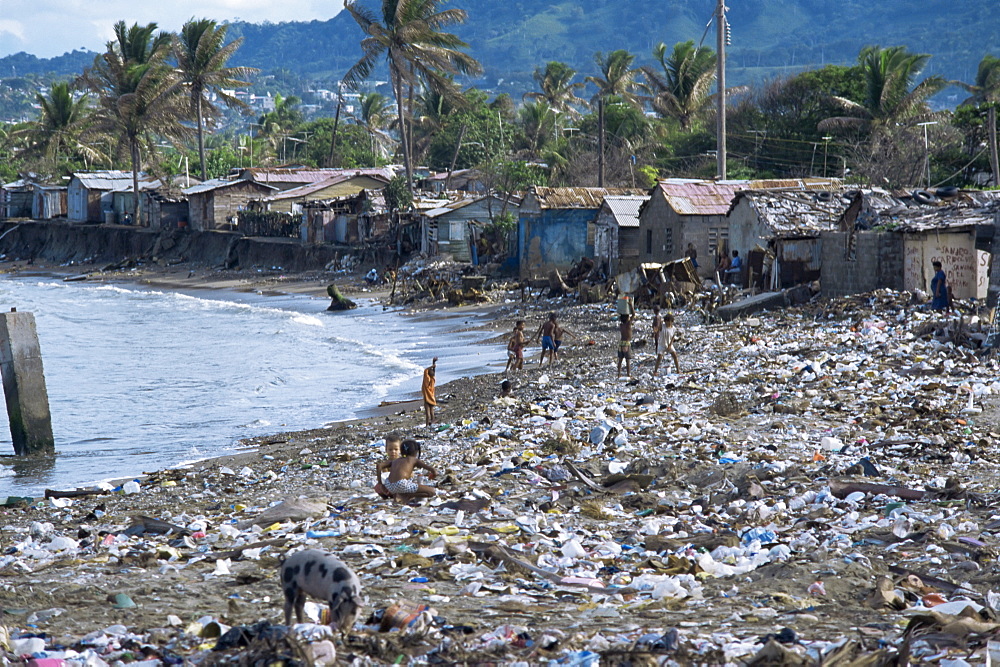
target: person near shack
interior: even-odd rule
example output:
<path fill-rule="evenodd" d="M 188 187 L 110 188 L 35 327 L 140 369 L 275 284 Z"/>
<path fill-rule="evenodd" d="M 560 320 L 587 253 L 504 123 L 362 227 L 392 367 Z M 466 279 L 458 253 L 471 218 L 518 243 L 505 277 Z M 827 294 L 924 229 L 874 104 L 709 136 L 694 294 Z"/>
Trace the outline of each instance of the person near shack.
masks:
<path fill-rule="evenodd" d="M 425 410 L 426 426 L 431 426 L 434 419 L 434 409 L 437 405 L 436 396 L 436 363 L 439 358 L 433 357 L 431 365 L 424 370 L 421 391 Z"/>
<path fill-rule="evenodd" d="M 931 282 L 931 289 L 932 299 L 931 308 L 934 310 L 942 310 L 950 312 L 951 308 L 950 290 L 947 281 L 947 277 L 940 261 L 933 261 L 932 266 L 935 272 Z"/>
<path fill-rule="evenodd" d="M 724 253 L 720 251 L 720 253 L 717 257 L 716 272 L 720 276 L 724 276 L 726 271 L 730 268 L 730 260 Z"/>
<path fill-rule="evenodd" d="M 693 244 L 694 243 L 688 243 L 685 253 L 686 257 L 690 258 L 694 269 L 698 270 L 699 266 L 697 260 L 697 251 Z"/>
<path fill-rule="evenodd" d="M 732 258 L 725 272 L 729 284 L 737 285 L 740 281 L 743 264 L 742 263 L 742 258 L 740 258 L 738 250 L 732 250 Z"/>

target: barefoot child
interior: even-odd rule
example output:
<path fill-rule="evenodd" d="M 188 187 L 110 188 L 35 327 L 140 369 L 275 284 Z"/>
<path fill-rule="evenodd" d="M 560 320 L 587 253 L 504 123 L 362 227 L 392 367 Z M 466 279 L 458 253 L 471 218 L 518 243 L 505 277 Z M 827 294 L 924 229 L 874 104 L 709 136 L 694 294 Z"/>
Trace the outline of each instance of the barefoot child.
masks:
<path fill-rule="evenodd" d="M 664 352 L 669 352 L 673 358 L 676 372 L 680 374 L 679 362 L 678 355 L 674 347 L 674 343 L 677 337 L 677 333 L 674 324 L 674 316 L 668 312 L 663 318 L 663 324 L 656 338 L 656 349 L 657 355 L 653 375 L 656 375 L 663 356 Z"/>
<path fill-rule="evenodd" d="M 424 370 L 422 385 L 422 394 L 425 410 L 426 426 L 430 427 L 434 419 L 434 409 L 437 405 L 436 397 L 435 393 L 436 389 L 436 363 L 438 358 L 434 357 L 430 366 Z"/>
<path fill-rule="evenodd" d="M 512 370 L 519 370 L 523 369 L 523 352 L 527 341 L 524 335 L 525 320 L 517 320 L 509 342 L 507 347 L 508 357 L 507 365 L 505 369 L 505 374 Z"/>
<path fill-rule="evenodd" d="M 435 479 L 437 474 L 434 468 L 424 463 L 420 459 L 421 446 L 417 441 L 410 439 L 403 441 L 401 449 L 402 456 L 392 461 L 385 461 L 378 463 L 377 472 L 381 483 L 381 474 L 385 471 L 389 471 L 389 476 L 384 485 L 388 492 L 392 493 L 397 501 L 405 502 L 414 498 L 428 498 L 436 495 L 436 490 L 432 487 L 420 484 L 412 480 L 412 476 L 415 469 L 420 468 L 427 470 L 429 479 Z"/>
<path fill-rule="evenodd" d="M 401 457 L 401 450 L 402 436 L 398 433 L 393 432 L 385 437 L 385 451 L 387 459 L 390 462 Z M 380 476 L 377 471 L 377 483 L 375 487 L 376 493 L 383 498 L 391 498 L 392 494 L 387 491 L 381 481 Z"/>
<path fill-rule="evenodd" d="M 630 315 L 623 313 L 620 317 L 620 341 L 618 349 L 617 364 L 617 375 L 620 379 L 622 362 L 624 360 L 628 377 L 631 377 L 630 362 L 632 356 L 631 349 L 632 327 L 632 321 Z"/>

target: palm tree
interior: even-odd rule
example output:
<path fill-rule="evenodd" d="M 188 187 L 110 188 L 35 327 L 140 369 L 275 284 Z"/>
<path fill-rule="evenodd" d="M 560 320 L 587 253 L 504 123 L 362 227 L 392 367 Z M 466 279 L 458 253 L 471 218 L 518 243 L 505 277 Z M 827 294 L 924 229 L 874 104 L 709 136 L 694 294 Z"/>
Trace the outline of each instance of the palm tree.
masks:
<path fill-rule="evenodd" d="M 179 121 L 187 117 L 187 110 L 181 101 L 181 80 L 166 63 L 172 41 L 171 34 L 163 32 L 156 34 L 157 24 L 127 26 L 123 20 L 114 25 L 115 40 L 106 43 L 106 53 L 96 56 L 93 65 L 84 72 L 79 82 L 96 95 L 97 100 L 94 128 L 115 139 L 119 149 L 127 149 L 131 160 L 133 180 L 133 214 L 136 224 L 140 224 L 138 173 L 142 165 L 143 148 L 150 158 L 154 158 L 156 136 L 177 142 L 190 135 L 189 129 Z"/>
<path fill-rule="evenodd" d="M 585 79 L 597 87 L 597 92 L 592 99 L 598 106 L 599 156 L 598 187 L 604 187 L 605 167 L 605 105 L 608 98 L 613 97 L 620 98 L 624 103 L 634 105 L 638 103 L 638 98 L 634 91 L 637 87 L 636 77 L 640 70 L 632 67 L 635 56 L 626 50 L 620 49 L 608 53 L 606 57 L 599 51 L 595 56 L 595 62 L 601 72 L 600 76 L 589 76 Z"/>
<path fill-rule="evenodd" d="M 997 151 L 997 132 L 996 107 L 1000 100 L 1000 58 L 987 53 L 979 63 L 975 83 L 970 85 L 959 81 L 950 82 L 963 88 L 973 94 L 961 104 L 979 107 L 987 106 L 987 125 L 990 162 L 994 185 L 1000 185 L 1000 162 Z"/>
<path fill-rule="evenodd" d="M 254 67 L 227 67 L 228 61 L 243 42 L 243 37 L 228 44 L 224 44 L 228 26 L 220 26 L 210 19 L 191 19 L 182 28 L 181 33 L 174 39 L 173 50 L 180 75 L 189 95 L 192 113 L 197 121 L 197 133 L 201 178 L 206 180 L 206 163 L 204 145 L 204 118 L 219 116 L 220 110 L 208 99 L 207 94 L 211 92 L 229 108 L 248 109 L 247 104 L 229 94 L 225 90 L 250 85 L 242 79 L 258 72 Z"/>
<path fill-rule="evenodd" d="M 537 155 L 549 142 L 557 130 L 556 114 L 545 100 L 525 104 L 519 111 L 519 116 L 528 144 L 528 148 L 533 155 Z"/>
<path fill-rule="evenodd" d="M 854 128 L 868 132 L 890 129 L 896 125 L 911 125 L 928 114 L 926 102 L 930 97 L 944 89 L 948 84 L 943 78 L 936 76 L 929 77 L 916 84 L 916 79 L 930 57 L 930 54 L 912 54 L 903 46 L 888 47 L 868 46 L 860 52 L 858 60 L 865 81 L 866 95 L 864 102 L 860 103 L 838 96 L 832 99 L 850 115 L 828 118 L 818 123 L 818 130 L 823 131 L 831 129 Z"/>
<path fill-rule="evenodd" d="M 705 110 L 711 99 L 711 86 L 715 79 L 716 55 L 709 47 L 695 47 L 693 40 L 675 44 L 668 58 L 666 45 L 662 42 L 654 48 L 653 55 L 660 68 L 645 66 L 641 68 L 650 94 L 649 100 L 654 110 L 663 117 L 676 119 L 682 130 L 688 131 L 696 117 Z"/>
<path fill-rule="evenodd" d="M 265 138 L 277 156 L 283 139 L 293 132 L 294 128 L 303 123 L 303 114 L 297 107 L 301 100 L 297 96 L 291 95 L 287 97 L 276 94 L 274 100 L 274 109 L 261 116 L 258 120 L 260 127 L 259 136 Z"/>
<path fill-rule="evenodd" d="M 575 91 L 584 88 L 586 84 L 582 82 L 572 82 L 577 72 L 564 62 L 550 61 L 543 70 L 537 67 L 532 77 L 538 84 L 541 92 L 528 92 L 523 95 L 523 99 L 531 99 L 537 102 L 545 102 L 552 112 L 573 117 L 579 116 L 576 106 L 585 104 L 584 100 L 576 95 Z"/>
<path fill-rule="evenodd" d="M 375 13 L 359 5 L 358 0 L 346 0 L 345 7 L 367 35 L 361 43 L 364 56 L 345 74 L 344 81 L 354 87 L 372 72 L 381 56 L 385 56 L 397 109 L 397 121 L 400 132 L 408 187 L 412 190 L 411 142 L 405 128 L 406 111 L 404 107 L 405 88 L 413 87 L 423 81 L 433 90 L 445 90 L 450 82 L 447 75 L 480 73 L 482 69 L 477 60 L 459 50 L 469 46 L 453 34 L 439 31 L 446 26 L 464 22 L 467 16 L 465 11 L 460 9 L 440 9 L 443 0 L 381 0 L 381 22 Z"/>
<path fill-rule="evenodd" d="M 389 99 L 378 93 L 371 93 L 360 96 L 360 123 L 369 134 L 371 152 L 377 163 L 378 158 L 384 157 L 384 148 L 389 139 L 384 130 L 390 124 L 389 120 L 391 103 Z"/>
<path fill-rule="evenodd" d="M 51 87 L 47 97 L 37 93 L 36 100 L 41 110 L 39 119 L 26 129 L 17 131 L 15 134 L 24 136 L 27 141 L 27 146 L 20 154 L 25 157 L 37 156 L 55 170 L 67 150 L 91 160 L 101 157 L 99 153 L 79 140 L 90 121 L 89 98 L 85 95 L 74 101 L 69 82 L 55 82 Z"/>

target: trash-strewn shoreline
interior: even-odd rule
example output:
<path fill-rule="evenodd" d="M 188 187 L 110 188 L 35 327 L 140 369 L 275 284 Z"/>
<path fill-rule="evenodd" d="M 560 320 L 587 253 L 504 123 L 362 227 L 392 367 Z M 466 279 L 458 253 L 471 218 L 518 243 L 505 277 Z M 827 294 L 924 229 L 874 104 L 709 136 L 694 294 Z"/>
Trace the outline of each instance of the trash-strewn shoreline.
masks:
<path fill-rule="evenodd" d="M 492 326 L 502 334 L 523 317 L 530 335 L 551 310 L 576 334 L 554 368 L 529 365 L 516 378 L 513 399 L 496 399 L 499 374 L 467 378 L 439 387 L 446 427 L 424 428 L 419 411 L 392 412 L 327 428 L 255 438 L 240 455 L 149 475 L 136 493 L 88 496 L 6 508 L 0 525 L 3 623 L 14 637 L 42 632 L 46 656 L 109 664 L 124 657 L 201 664 L 305 659 L 309 645 L 323 640 L 307 627 L 290 640 L 269 625 L 283 623 L 276 567 L 280 555 L 303 544 L 337 552 L 359 574 L 368 602 L 354 631 L 334 640 L 339 664 L 418 662 L 606 664 L 745 664 L 882 664 L 960 659 L 983 663 L 995 620 L 998 567 L 996 362 L 946 339 L 956 321 L 930 312 L 904 294 L 884 293 L 814 303 L 723 325 L 702 323 L 692 312 L 677 311 L 682 373 L 650 377 L 649 345 L 636 344 L 632 379 L 614 377 L 618 329 L 611 304 L 574 305 L 568 300 L 510 300 L 495 307 Z M 371 491 L 382 437 L 392 430 L 423 441 L 425 458 L 439 470 L 437 498 L 412 507 L 381 499 Z M 406 631 L 379 632 L 377 613 L 396 603 L 429 606 Z M 217 652 L 213 622 L 244 627 L 241 641 Z M 640 310 L 635 339 L 649 341 L 649 310 Z M 155 535 L 158 524 L 136 516 L 168 522 L 188 534 Z"/>

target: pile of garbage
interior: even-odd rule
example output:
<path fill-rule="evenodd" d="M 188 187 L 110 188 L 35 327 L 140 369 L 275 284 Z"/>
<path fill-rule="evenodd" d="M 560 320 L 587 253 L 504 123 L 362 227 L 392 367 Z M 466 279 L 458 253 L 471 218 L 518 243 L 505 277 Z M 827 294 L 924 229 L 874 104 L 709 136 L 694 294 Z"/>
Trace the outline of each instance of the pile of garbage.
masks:
<path fill-rule="evenodd" d="M 718 664 L 980 664 L 999 657 L 1000 498 L 997 468 L 998 363 L 934 334 L 944 316 L 910 306 L 909 296 L 883 294 L 770 313 L 726 324 L 704 324 L 694 311 L 677 312 L 682 372 L 652 378 L 650 359 L 637 352 L 631 377 L 615 378 L 615 313 L 609 304 L 566 306 L 560 312 L 570 328 L 595 344 L 568 348 L 554 366 L 523 371 L 510 398 L 481 394 L 442 408 L 447 423 L 423 428 L 412 413 L 255 441 L 256 449 L 233 459 L 159 473 L 91 494 L 12 502 L 0 521 L 0 602 L 5 612 L 7 654 L 91 665 L 125 662 L 205 664 L 261 656 L 306 664 L 359 661 L 514 662 L 576 666 L 631 661 Z M 311 622 L 284 627 L 277 571 L 279 557 L 302 546 L 332 550 L 359 575 L 367 602 L 355 627 L 339 636 L 323 625 L 324 604 L 309 603 Z M 371 487 L 389 429 L 422 440 L 424 458 L 438 469 L 438 497 L 412 507 L 379 498 Z M 504 305 L 500 318 L 534 318 L 524 305 Z M 644 335 L 648 313 L 640 309 L 637 335 Z"/>

